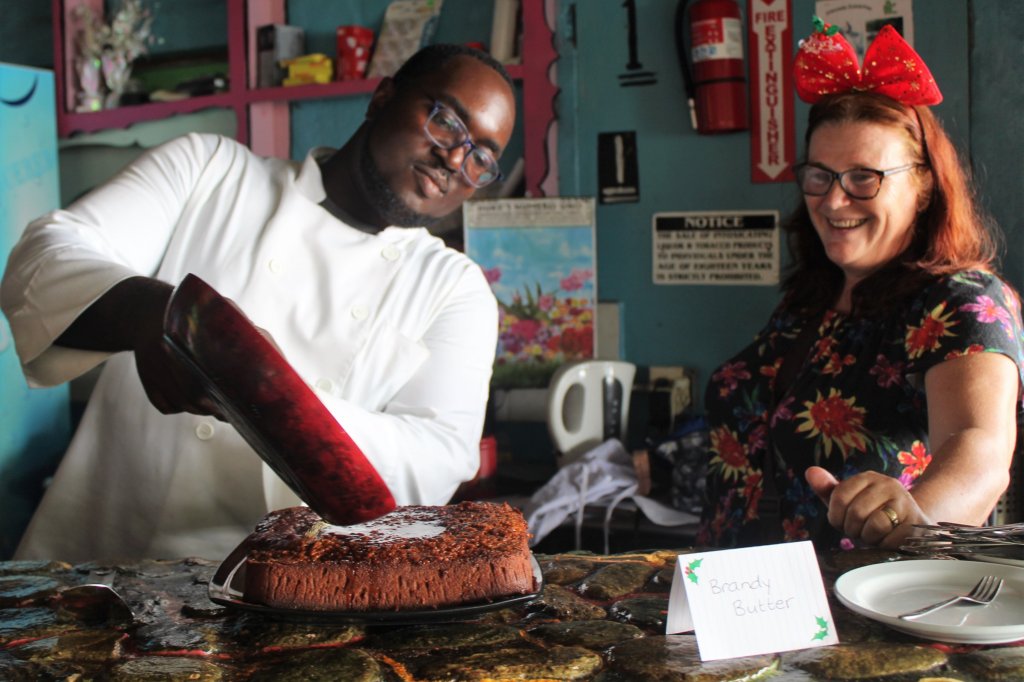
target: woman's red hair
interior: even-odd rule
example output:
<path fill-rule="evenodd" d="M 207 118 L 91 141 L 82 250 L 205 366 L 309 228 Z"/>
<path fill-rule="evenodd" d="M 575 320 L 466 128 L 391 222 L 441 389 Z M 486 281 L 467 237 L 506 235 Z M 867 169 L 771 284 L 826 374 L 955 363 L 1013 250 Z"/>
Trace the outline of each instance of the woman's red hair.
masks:
<path fill-rule="evenodd" d="M 887 97 L 868 93 L 851 91 L 823 98 L 811 108 L 806 138 L 808 144 L 815 130 L 824 124 L 869 123 L 892 127 L 904 132 L 911 161 L 921 164 L 917 176 L 921 186 L 922 203 L 910 245 L 890 263 L 858 284 L 853 293 L 855 313 L 877 312 L 900 302 L 920 289 L 924 281 L 942 275 L 968 270 L 992 271 L 998 252 L 996 236 L 977 204 L 969 177 L 950 138 L 928 108 L 905 106 Z M 819 311 L 834 305 L 843 284 L 843 272 L 829 260 L 813 226 L 805 204 L 801 204 L 786 225 L 794 263 L 782 286 L 790 306 Z"/>

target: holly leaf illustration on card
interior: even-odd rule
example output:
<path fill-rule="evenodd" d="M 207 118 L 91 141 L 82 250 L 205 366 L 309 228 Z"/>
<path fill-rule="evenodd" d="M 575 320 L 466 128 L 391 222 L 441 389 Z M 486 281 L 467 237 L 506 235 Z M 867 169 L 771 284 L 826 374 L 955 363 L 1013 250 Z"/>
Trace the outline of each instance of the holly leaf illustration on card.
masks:
<path fill-rule="evenodd" d="M 697 559 L 686 565 L 685 572 L 685 577 L 695 584 L 699 584 L 699 578 L 695 570 L 699 568 L 703 560 L 701 559 Z"/>
<path fill-rule="evenodd" d="M 812 641 L 819 640 L 823 640 L 829 635 L 829 626 L 828 621 L 820 617 L 816 617 L 816 621 L 819 629 L 817 633 L 812 637 Z"/>

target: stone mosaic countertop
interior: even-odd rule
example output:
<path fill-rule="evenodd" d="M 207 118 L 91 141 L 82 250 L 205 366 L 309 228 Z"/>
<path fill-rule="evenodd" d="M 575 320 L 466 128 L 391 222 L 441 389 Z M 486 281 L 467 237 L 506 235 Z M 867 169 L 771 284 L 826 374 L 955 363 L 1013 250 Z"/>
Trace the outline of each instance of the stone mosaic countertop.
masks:
<path fill-rule="evenodd" d="M 949 645 L 917 639 L 855 614 L 831 598 L 831 583 L 844 572 L 862 565 L 901 559 L 896 553 L 863 550 L 819 556 L 841 644 L 829 647 L 708 663 L 701 663 L 693 635 L 664 635 L 664 621 L 677 551 L 657 551 L 610 555 L 578 554 L 536 555 L 545 576 L 545 589 L 535 601 L 480 615 L 473 621 L 410 625 L 360 625 L 276 620 L 210 602 L 207 589 L 218 563 L 199 559 L 70 565 L 57 562 L 0 562 L 0 680 L 343 680 L 355 682 L 398 682 L 447 680 L 586 680 L 595 682 L 769 680 L 1001 681 L 1024 680 L 1024 642 L 999 646 Z M 134 621 L 89 619 L 61 604 L 60 588 L 90 582 L 109 582 L 132 606 Z"/>

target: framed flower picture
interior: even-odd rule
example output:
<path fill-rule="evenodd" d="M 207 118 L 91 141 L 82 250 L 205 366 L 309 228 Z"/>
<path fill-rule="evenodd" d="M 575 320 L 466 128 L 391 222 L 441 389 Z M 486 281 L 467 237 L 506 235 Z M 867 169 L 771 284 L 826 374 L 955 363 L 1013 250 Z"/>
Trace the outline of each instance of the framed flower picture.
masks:
<path fill-rule="evenodd" d="M 546 387 L 553 373 L 563 363 L 595 358 L 595 339 L 597 299 L 594 200 L 590 198 L 553 198 L 484 200 L 467 202 L 463 207 L 465 251 L 483 270 L 498 301 L 500 325 L 492 385 L 503 388 Z"/>

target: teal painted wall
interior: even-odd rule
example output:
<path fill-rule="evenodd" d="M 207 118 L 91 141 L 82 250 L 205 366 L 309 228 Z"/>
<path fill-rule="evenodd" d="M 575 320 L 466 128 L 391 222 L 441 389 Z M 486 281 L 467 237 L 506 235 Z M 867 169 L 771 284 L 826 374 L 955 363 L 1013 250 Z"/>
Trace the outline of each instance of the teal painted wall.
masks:
<path fill-rule="evenodd" d="M 53 57 L 51 24 L 51 10 L 50 3 L 42 0 L 23 1 L 5 4 L 4 11 L 4 20 L 0 22 L 0 62 L 33 66 L 52 69 L 54 61 Z"/>
<path fill-rule="evenodd" d="M 1024 3 L 1016 0 L 973 0 L 970 24 L 972 28 L 970 52 L 971 74 L 970 88 L 971 156 L 983 203 L 1001 227 L 1006 237 L 1006 254 L 1003 260 L 1003 270 L 1019 290 L 1024 289 L 1024 186 L 1024 83 L 1020 75 L 1024 59 Z"/>
<path fill-rule="evenodd" d="M 701 393 L 713 368 L 749 342 L 779 299 L 776 286 L 657 286 L 652 283 L 651 215 L 665 211 L 778 210 L 784 218 L 800 198 L 790 184 L 755 184 L 750 181 L 750 133 L 699 136 L 690 127 L 674 43 L 673 26 L 676 3 L 663 0 L 637 0 L 638 56 L 645 70 L 656 72 L 656 85 L 621 88 L 618 77 L 628 60 L 627 16 L 621 0 L 581 0 L 560 3 L 558 80 L 564 91 L 560 98 L 559 158 L 562 195 L 597 195 L 596 137 L 600 132 L 636 130 L 639 158 L 640 202 L 631 204 L 599 205 L 597 212 L 599 298 L 621 302 L 624 358 L 641 365 L 685 365 L 696 369 Z M 1020 179 L 1024 147 L 1021 139 L 1024 90 L 1018 75 L 1022 56 L 1021 24 L 1024 20 L 1024 4 L 1016 0 L 918 0 L 914 3 L 915 45 L 932 70 L 946 98 L 935 110 L 963 153 L 982 169 L 981 191 L 1009 238 L 1005 270 L 1017 288 L 1023 287 Z M 793 0 L 795 40 L 810 33 L 813 0 Z M 802 156 L 807 106 L 792 95 L 796 108 L 797 158 Z"/>
<path fill-rule="evenodd" d="M 29 389 L 22 373 L 6 318 L 0 317 L 0 561 L 10 557 L 42 493 L 44 479 L 53 473 L 70 437 L 70 415 L 67 386 L 41 390 Z M 7 255 L 29 220 L 59 205 L 53 73 L 39 69 L 0 64 L 0 277 L 4 271 Z"/>
<path fill-rule="evenodd" d="M 743 133 L 711 138 L 694 134 L 687 121 L 672 32 L 676 1 L 637 0 L 639 57 L 658 77 L 656 86 L 619 88 L 617 76 L 628 59 L 626 11 L 621 0 L 559 0 L 557 45 L 562 56 L 556 68 L 562 91 L 558 98 L 560 183 L 563 195 L 592 195 L 597 192 L 596 141 L 600 131 L 637 130 L 639 147 L 641 202 L 597 208 L 599 296 L 622 303 L 623 357 L 641 365 L 681 364 L 696 368 L 700 386 L 717 363 L 747 342 L 778 299 L 775 287 L 656 286 L 651 283 L 651 215 L 661 211 L 750 209 L 788 212 L 799 198 L 790 185 L 753 185 L 749 180 L 749 134 Z M 916 46 L 933 70 L 947 99 L 936 111 L 974 167 L 983 200 L 1007 236 L 1003 268 L 1013 284 L 1024 289 L 1024 196 L 1019 187 L 1024 171 L 1024 87 L 1018 74 L 1024 59 L 1024 3 L 1019 0 L 915 0 Z M 308 147 L 342 141 L 361 120 L 368 99 L 359 97 L 348 100 L 301 103 L 293 107 L 294 154 L 302 155 Z M 0 23 L 0 60 L 46 66 L 50 62 L 49 3 L 19 2 L 8 8 L 7 21 Z M 378 25 L 387 0 L 290 0 L 291 20 L 321 29 L 310 30 L 310 46 L 329 48 L 333 29 L 339 22 Z M 446 0 L 437 39 L 462 41 L 487 39 L 491 4 L 477 0 Z M 185 0 L 161 0 L 167 28 L 191 12 L 195 24 L 209 25 L 205 17 L 222 11 L 222 4 Z M 793 0 L 796 37 L 807 34 L 814 0 Z M 797 136 L 802 141 L 806 105 L 796 102 Z"/>

